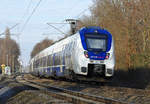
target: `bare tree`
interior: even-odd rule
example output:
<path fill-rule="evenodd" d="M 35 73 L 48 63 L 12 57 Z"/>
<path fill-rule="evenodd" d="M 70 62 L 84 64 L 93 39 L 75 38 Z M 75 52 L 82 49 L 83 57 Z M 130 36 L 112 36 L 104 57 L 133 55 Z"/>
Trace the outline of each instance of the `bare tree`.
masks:
<path fill-rule="evenodd" d="M 115 40 L 116 55 L 117 67 L 117 68 L 121 68 L 125 69 L 127 68 L 131 69 L 132 68 L 150 66 L 150 20 L 150 5 L 150 1 L 148 0 L 94 0 L 93 3 L 94 3 L 91 10 L 91 16 L 82 18 L 81 21 L 88 26 L 88 25 L 95 24 L 100 27 L 105 28 L 111 32 Z"/>
<path fill-rule="evenodd" d="M 0 65 L 3 64 L 10 66 L 13 70 L 13 72 L 15 68 L 16 69 L 19 65 L 20 63 L 18 62 L 18 58 L 20 55 L 20 50 L 19 46 L 16 42 L 15 40 L 11 39 L 11 35 L 10 37 L 11 34 L 9 28 L 6 28 L 5 34 L 5 38 L 0 39 L 1 40 L 0 43 Z"/>
<path fill-rule="evenodd" d="M 33 57 L 38 53 L 44 49 L 50 46 L 53 42 L 53 40 L 45 39 L 35 45 L 31 53 L 31 59 Z"/>

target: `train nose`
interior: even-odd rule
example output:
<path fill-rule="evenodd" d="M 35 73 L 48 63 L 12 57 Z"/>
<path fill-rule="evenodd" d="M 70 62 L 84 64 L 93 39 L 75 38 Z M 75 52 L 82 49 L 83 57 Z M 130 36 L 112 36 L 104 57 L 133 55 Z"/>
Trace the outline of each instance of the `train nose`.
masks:
<path fill-rule="evenodd" d="M 92 76 L 99 75 L 104 75 L 105 73 L 105 65 L 103 64 L 88 64 L 88 75 Z"/>
<path fill-rule="evenodd" d="M 94 65 L 94 69 L 93 67 L 95 73 L 102 73 L 104 68 L 100 65 L 96 65 L 98 64 Z"/>

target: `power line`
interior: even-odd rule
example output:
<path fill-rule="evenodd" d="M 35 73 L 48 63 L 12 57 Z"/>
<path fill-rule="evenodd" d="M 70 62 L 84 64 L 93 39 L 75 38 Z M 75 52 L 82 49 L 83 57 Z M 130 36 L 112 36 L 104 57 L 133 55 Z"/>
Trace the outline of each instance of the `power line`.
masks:
<path fill-rule="evenodd" d="M 73 6 L 69 9 L 67 10 L 69 11 L 65 12 L 69 14 L 75 9 L 73 8 L 77 7 L 79 5 L 78 1 L 73 5 L 77 5 L 75 6 Z M 58 28 L 62 28 L 66 25 L 64 23 L 63 25 Z M 70 13 L 68 13 L 68 12 L 69 12 Z M 64 21 L 64 20 L 63 19 L 63 21 Z"/>
<path fill-rule="evenodd" d="M 10 28 L 8 29 L 11 30 L 17 26 L 18 25 L 20 24 L 18 23 L 16 24 Z M 4 32 L 0 34 L 0 35 L 4 35 L 6 33 Z"/>
<path fill-rule="evenodd" d="M 28 14 L 30 6 L 31 6 L 32 0 L 30 0 L 29 4 L 27 6 L 27 8 L 26 8 L 24 13 L 20 19 L 19 23 L 23 22 L 23 18 L 24 20 L 27 13 Z M 18 27 L 18 32 L 20 32 L 21 31 Z"/>
<path fill-rule="evenodd" d="M 47 23 L 50 24 L 70 24 L 68 23 L 56 23 L 52 22 L 54 23 Z"/>
<path fill-rule="evenodd" d="M 92 7 L 89 7 L 87 8 L 82 11 L 76 16 L 74 17 L 78 18 L 85 12 L 91 8 Z M 66 25 L 64 23 L 63 25 L 58 28 L 62 28 Z"/>
<path fill-rule="evenodd" d="M 14 28 L 18 25 L 20 24 L 18 23 L 16 24 L 10 28 L 10 30 Z"/>
<path fill-rule="evenodd" d="M 63 25 L 57 28 L 63 28 L 65 24 L 66 25 L 70 23 L 47 23 L 50 24 L 61 24 Z"/>
<path fill-rule="evenodd" d="M 91 8 L 92 7 L 89 7 L 85 9 L 79 13 L 76 17 L 77 18 L 78 18 L 85 12 Z"/>
<path fill-rule="evenodd" d="M 21 19 L 22 21 L 25 16 L 29 11 L 30 5 L 31 7 L 32 0 L 30 0 L 30 1 L 22 17 L 20 20 L 21 23 Z"/>
<path fill-rule="evenodd" d="M 66 17 L 67 16 L 71 15 L 69 14 L 72 13 L 73 10 L 78 7 L 79 3 L 79 1 L 78 1 L 74 3 L 73 6 L 72 5 L 70 9 L 69 7 L 65 14 L 67 14 Z M 64 17 L 65 17 L 66 16 L 64 16 Z"/>
<path fill-rule="evenodd" d="M 76 16 L 75 17 L 75 18 L 79 18 L 82 14 L 91 8 L 92 7 L 89 7 L 87 8 L 82 11 Z M 62 28 L 66 25 L 64 23 L 63 25 L 58 28 Z"/>
<path fill-rule="evenodd" d="M 65 33 L 58 28 L 48 23 L 46 24 L 48 25 L 55 29 L 61 33 L 65 35 L 69 35 Z"/>
<path fill-rule="evenodd" d="M 33 10 L 31 14 L 27 19 L 21 31 L 22 33 L 25 28 L 27 24 L 33 15 L 36 10 L 39 6 L 42 1 L 43 0 L 39 0 L 39 1 L 36 6 Z"/>

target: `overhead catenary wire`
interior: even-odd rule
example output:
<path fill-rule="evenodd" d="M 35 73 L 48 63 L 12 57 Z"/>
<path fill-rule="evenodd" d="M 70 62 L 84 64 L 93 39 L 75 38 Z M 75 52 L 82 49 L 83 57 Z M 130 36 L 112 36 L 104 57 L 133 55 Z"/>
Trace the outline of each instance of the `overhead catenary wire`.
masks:
<path fill-rule="evenodd" d="M 89 7 L 87 8 L 82 11 L 76 16 L 74 17 L 78 18 L 84 13 L 93 7 Z"/>
<path fill-rule="evenodd" d="M 75 9 L 73 8 L 77 7 L 79 4 L 78 0 L 75 4 L 74 2 L 74 4 L 70 9 L 67 9 L 69 10 L 65 13 L 69 14 Z M 66 24 L 62 24 L 59 28 L 63 28 Z M 74 6 L 75 5 L 76 3 L 76 6 Z M 68 13 L 68 12 L 69 12 L 70 13 Z M 63 21 L 64 21 L 64 20 L 63 19 Z"/>
<path fill-rule="evenodd" d="M 52 22 L 54 23 L 47 23 L 50 24 L 70 24 L 68 23 L 56 23 Z"/>
<path fill-rule="evenodd" d="M 19 23 L 21 23 L 21 22 L 24 18 L 26 14 L 28 14 L 30 6 L 31 6 L 32 2 L 32 0 L 30 0 L 30 1 L 22 17 L 21 18 Z"/>
<path fill-rule="evenodd" d="M 79 18 L 81 15 L 93 7 L 89 7 L 87 8 L 82 11 L 76 16 L 75 17 L 75 18 Z"/>
<path fill-rule="evenodd" d="M 76 16 L 75 17 L 75 18 L 79 18 L 83 13 L 92 8 L 90 7 L 87 8 L 82 11 Z M 58 28 L 62 28 L 66 25 L 64 23 L 63 25 Z"/>
<path fill-rule="evenodd" d="M 47 23 L 47 24 L 55 29 L 63 34 L 67 35 L 69 35 L 65 33 L 60 30 L 61 29 L 65 26 L 67 25 L 65 24 L 71 24 L 69 23 Z M 92 7 L 89 7 L 85 9 L 79 13 L 76 17 L 77 18 L 78 18 L 85 12 L 91 8 Z M 54 26 L 49 24 L 63 24 L 59 27 L 57 28 Z M 69 10 L 70 10 L 70 9 L 69 8 Z M 72 10 L 72 9 L 71 8 L 71 10 Z"/>
<path fill-rule="evenodd" d="M 79 3 L 78 1 L 74 3 L 73 4 L 69 9 L 68 7 L 68 10 L 64 13 L 68 15 L 64 16 L 65 17 L 70 15 L 70 12 L 71 14 L 73 10 L 78 7 Z M 64 21 L 64 20 L 63 19 L 63 21 Z"/>
<path fill-rule="evenodd" d="M 10 28 L 8 29 L 11 30 L 17 26 L 18 25 L 20 24 L 18 23 L 14 25 Z M 4 32 L 0 34 L 0 35 L 4 35 L 6 33 Z"/>
<path fill-rule="evenodd" d="M 27 19 L 25 22 L 25 24 L 24 24 L 22 29 L 21 31 L 22 33 L 25 28 L 27 24 L 28 23 L 35 12 L 40 5 L 40 4 L 42 1 L 43 0 L 39 0 L 39 1 L 33 10 L 31 14 Z"/>
<path fill-rule="evenodd" d="M 48 25 L 55 29 L 61 33 L 65 35 L 69 35 L 65 33 L 58 28 L 48 23 L 46 24 Z"/>

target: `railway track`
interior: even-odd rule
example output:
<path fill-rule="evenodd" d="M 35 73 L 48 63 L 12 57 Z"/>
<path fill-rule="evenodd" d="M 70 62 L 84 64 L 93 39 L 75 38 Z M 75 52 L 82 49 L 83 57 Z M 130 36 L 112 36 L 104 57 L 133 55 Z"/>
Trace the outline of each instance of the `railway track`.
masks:
<path fill-rule="evenodd" d="M 79 92 L 68 90 L 61 88 L 57 87 L 44 84 L 37 82 L 32 81 L 27 79 L 24 79 L 24 78 L 20 76 L 16 78 L 18 82 L 28 86 L 36 88 L 47 93 L 51 96 L 58 99 L 65 100 L 70 103 L 77 104 L 129 104 L 129 103 L 118 100 L 115 100 L 113 99 L 100 96 L 97 96 L 86 94 Z"/>

